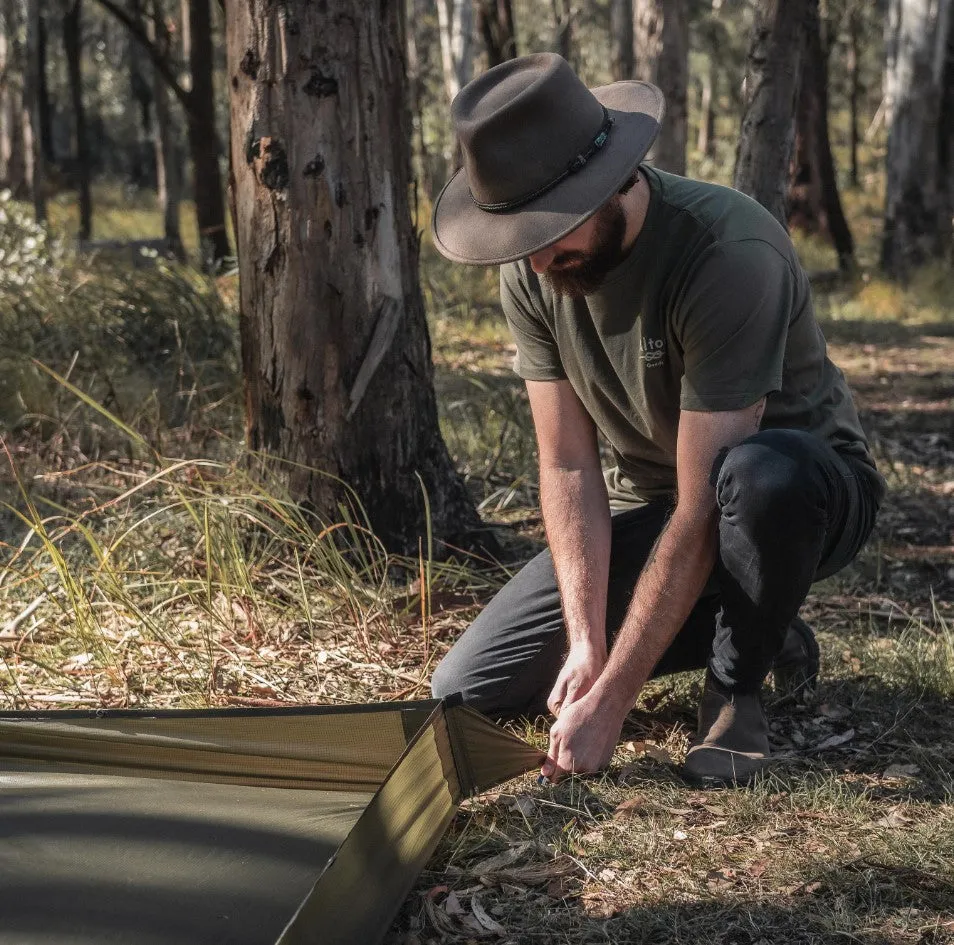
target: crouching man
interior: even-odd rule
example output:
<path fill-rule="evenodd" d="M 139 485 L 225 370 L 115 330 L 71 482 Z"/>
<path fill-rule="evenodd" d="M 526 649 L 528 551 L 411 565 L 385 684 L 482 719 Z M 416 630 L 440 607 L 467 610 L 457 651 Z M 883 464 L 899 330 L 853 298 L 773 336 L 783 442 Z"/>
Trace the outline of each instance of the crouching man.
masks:
<path fill-rule="evenodd" d="M 665 106 L 658 88 L 630 80 L 589 91 L 560 56 L 540 53 L 495 67 L 463 88 L 452 107 L 465 165 L 447 184 L 434 207 L 433 234 L 438 250 L 456 262 L 500 266 L 501 303 L 517 344 L 516 371 L 526 382 L 539 448 L 541 505 L 549 545 L 493 599 L 437 668 L 432 683 L 435 696 L 463 693 L 464 701 L 495 717 L 554 713 L 545 776 L 596 771 L 609 763 L 627 713 L 650 676 L 706 667 L 697 731 L 684 768 L 687 779 L 710 784 L 745 783 L 769 758 L 768 725 L 758 693 L 769 671 L 787 693 L 814 684 L 819 654 L 811 629 L 797 615 L 813 581 L 837 572 L 854 558 L 872 529 L 884 486 L 872 461 L 844 376 L 830 361 L 814 314 L 809 283 L 783 227 L 760 204 L 733 190 L 668 174 L 641 164 L 659 128 Z M 597 434 L 612 451 L 613 469 L 601 470 Z"/>

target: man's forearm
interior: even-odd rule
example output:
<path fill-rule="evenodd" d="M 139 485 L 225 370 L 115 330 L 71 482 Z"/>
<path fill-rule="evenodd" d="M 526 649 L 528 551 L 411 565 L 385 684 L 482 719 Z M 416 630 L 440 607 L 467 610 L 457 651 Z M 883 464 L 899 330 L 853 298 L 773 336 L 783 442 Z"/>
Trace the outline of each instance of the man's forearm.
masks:
<path fill-rule="evenodd" d="M 716 512 L 701 516 L 682 514 L 677 510 L 660 536 L 641 574 L 630 607 L 601 676 L 594 688 L 594 695 L 610 709 L 623 715 L 628 711 L 658 662 L 685 622 L 707 581 L 715 560 L 717 545 Z"/>
<path fill-rule="evenodd" d="M 605 484 L 600 467 L 566 468 L 549 466 L 540 469 L 541 508 L 559 585 L 570 646 L 588 644 L 605 654 L 606 649 L 605 624 L 610 551 L 610 515 Z"/>

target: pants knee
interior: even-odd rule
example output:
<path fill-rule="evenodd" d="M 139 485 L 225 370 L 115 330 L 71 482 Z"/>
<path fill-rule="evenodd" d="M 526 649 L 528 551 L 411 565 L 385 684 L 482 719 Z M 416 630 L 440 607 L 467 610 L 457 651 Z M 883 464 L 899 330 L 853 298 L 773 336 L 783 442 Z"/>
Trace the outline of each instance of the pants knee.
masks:
<path fill-rule="evenodd" d="M 795 514 L 800 515 L 818 505 L 817 483 L 809 446 L 802 438 L 810 436 L 797 431 L 767 430 L 754 435 L 720 457 L 713 472 L 720 509 L 725 518 L 734 518 L 784 520 Z"/>
<path fill-rule="evenodd" d="M 459 693 L 464 689 L 464 678 L 455 665 L 455 661 L 452 649 L 437 666 L 432 675 L 431 682 L 431 691 L 434 698 L 443 699 Z"/>

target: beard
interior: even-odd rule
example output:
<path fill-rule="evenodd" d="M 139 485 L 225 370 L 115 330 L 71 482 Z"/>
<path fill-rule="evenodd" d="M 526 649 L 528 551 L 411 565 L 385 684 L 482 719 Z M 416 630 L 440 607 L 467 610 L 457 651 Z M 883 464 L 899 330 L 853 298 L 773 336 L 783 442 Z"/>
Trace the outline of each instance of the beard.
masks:
<path fill-rule="evenodd" d="M 600 209 L 595 216 L 595 235 L 593 248 L 586 252 L 575 251 L 557 256 L 544 275 L 557 295 L 578 299 L 593 293 L 599 289 L 608 274 L 622 262 L 625 256 L 623 249 L 626 229 L 626 216 L 616 195 L 611 201 Z"/>

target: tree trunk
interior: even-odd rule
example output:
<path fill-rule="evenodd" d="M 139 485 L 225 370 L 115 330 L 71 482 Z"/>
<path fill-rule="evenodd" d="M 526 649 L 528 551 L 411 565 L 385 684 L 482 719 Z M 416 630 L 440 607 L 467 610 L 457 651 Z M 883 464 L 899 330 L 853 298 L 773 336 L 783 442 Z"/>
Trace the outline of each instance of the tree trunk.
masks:
<path fill-rule="evenodd" d="M 747 104 L 741 127 L 736 157 L 733 186 L 762 203 L 784 227 L 786 221 L 786 197 L 794 136 L 795 115 L 807 19 L 811 5 L 817 6 L 817 0 L 759 0 L 755 25 L 748 55 L 745 88 Z"/>
<path fill-rule="evenodd" d="M 407 53 L 408 93 L 413 131 L 413 141 L 412 154 L 416 148 L 417 163 L 416 174 L 417 181 L 432 202 L 446 179 L 446 155 L 438 150 L 433 154 L 428 146 L 425 131 L 426 64 L 422 55 L 422 47 L 427 48 L 426 38 L 419 45 L 418 32 L 425 17 L 425 0 L 410 0 L 410 21 L 407 31 Z M 459 154 L 459 147 L 455 144 L 452 154 Z"/>
<path fill-rule="evenodd" d="M 434 535 L 456 541 L 477 526 L 476 512 L 451 463 L 438 427 L 429 339 L 417 275 L 417 242 L 408 211 L 409 174 L 403 0 L 382 0 L 370 7 L 359 0 L 288 0 L 280 7 L 267 0 L 237 0 L 231 5 L 227 47 L 231 99 L 232 167 L 240 275 L 240 312 L 249 447 L 291 460 L 288 473 L 291 491 L 329 522 L 342 520 L 341 501 L 353 507 L 342 483 L 352 488 L 373 530 L 389 548 L 416 553 L 427 522 L 426 490 Z"/>
<path fill-rule="evenodd" d="M 47 74 L 47 54 L 48 38 L 46 17 L 44 15 L 44 5 L 41 0 L 38 27 L 38 45 L 37 49 L 38 63 L 36 72 L 38 84 L 38 107 L 40 139 L 43 160 L 46 167 L 56 164 L 56 159 L 52 127 L 52 111 Z"/>
<path fill-rule="evenodd" d="M 904 280 L 915 266 L 944 255 L 950 245 L 950 222 L 946 197 L 948 182 L 941 177 L 942 153 L 941 117 L 944 98 L 943 84 L 953 0 L 890 0 L 886 31 L 886 96 L 889 102 L 891 118 L 888 143 L 885 220 L 882 247 L 882 266 L 891 277 Z"/>
<path fill-rule="evenodd" d="M 551 0 L 554 22 L 554 50 L 565 59 L 573 65 L 573 24 L 574 14 L 572 0 Z"/>
<path fill-rule="evenodd" d="M 841 204 L 828 130 L 828 69 L 830 46 L 822 36 L 822 27 L 817 8 L 813 4 L 808 11 L 796 121 L 796 140 L 789 200 L 788 222 L 791 227 L 821 234 L 831 239 L 836 251 L 840 270 L 848 273 L 854 269 L 854 242 Z"/>
<path fill-rule="evenodd" d="M 702 84 L 699 125 L 697 141 L 697 151 L 706 158 L 713 158 L 715 154 L 715 105 L 717 94 L 718 71 L 717 66 L 717 54 L 711 50 L 707 67 L 702 74 Z"/>
<path fill-rule="evenodd" d="M 45 169 L 41 142 L 42 138 L 40 115 L 41 86 L 40 79 L 42 58 L 40 52 L 40 39 L 41 21 L 40 10 L 41 0 L 26 0 L 26 66 L 25 75 L 23 129 L 28 183 L 33 202 L 36 221 L 43 224 L 46 220 Z"/>
<path fill-rule="evenodd" d="M 661 169 L 682 175 L 686 173 L 687 117 L 687 92 L 689 29 L 687 0 L 634 0 L 635 78 L 656 84 L 663 91 L 666 101 L 666 115 L 649 158 Z"/>
<path fill-rule="evenodd" d="M 850 162 L 850 184 L 854 189 L 860 186 L 858 158 L 859 138 L 859 102 L 862 91 L 860 76 L 860 43 L 861 11 L 856 2 L 850 9 L 848 20 L 848 34 L 847 67 L 849 75 L 849 140 Z"/>
<path fill-rule="evenodd" d="M 152 144 L 155 134 L 153 115 L 153 88 L 150 79 L 151 70 L 139 43 L 130 37 L 127 51 L 129 71 L 130 102 L 135 104 L 138 120 L 130 170 L 130 180 L 135 187 L 146 188 L 157 185 L 153 166 L 154 152 Z M 147 11 L 141 0 L 128 0 L 129 10 L 137 23 L 145 24 L 149 21 Z"/>
<path fill-rule="evenodd" d="M 193 167 L 193 192 L 204 267 L 209 267 L 232 255 L 226 225 L 224 194 L 219 162 L 221 148 L 215 125 L 215 105 L 213 79 L 213 50 L 210 0 L 191 0 L 189 7 L 190 40 L 191 106 L 187 114 L 188 134 Z"/>
<path fill-rule="evenodd" d="M 473 46 L 473 15 L 472 0 L 436 0 L 444 84 L 448 101 L 452 101 L 462 87 L 469 82 L 472 74 Z"/>
<path fill-rule="evenodd" d="M 71 104 L 74 117 L 74 173 L 79 199 L 79 227 L 77 235 L 79 240 L 90 240 L 92 233 L 92 208 L 89 158 L 87 144 L 85 111 L 82 90 L 81 57 L 81 0 L 70 0 L 62 20 L 63 41 L 67 64 Z"/>
<path fill-rule="evenodd" d="M 619 81 L 632 79 L 634 74 L 634 49 L 632 0 L 612 0 L 611 11 L 611 35 L 610 39 L 612 56 L 611 70 L 613 81 Z"/>
<path fill-rule="evenodd" d="M 26 54 L 21 34 L 23 11 L 19 0 L 2 0 L 2 28 L 0 32 L 0 188 L 9 189 L 15 199 L 24 199 L 29 193 L 24 134 L 24 117 L 25 110 L 23 78 L 25 74 Z"/>
<path fill-rule="evenodd" d="M 478 29 L 484 41 L 487 54 L 487 66 L 491 68 L 517 56 L 514 20 L 511 0 L 474 0 L 477 4 L 477 17 Z"/>
<path fill-rule="evenodd" d="M 938 128 L 938 179 L 941 191 L 938 214 L 940 225 L 939 240 L 942 250 L 946 250 L 949 256 L 954 244 L 954 157 L 954 6 L 949 15 L 948 38 L 942 84 L 942 94 Z"/>
<path fill-rule="evenodd" d="M 154 143 L 157 180 L 157 201 L 163 217 L 163 232 L 170 252 L 181 261 L 185 258 L 179 223 L 179 212 L 182 184 L 173 118 L 171 113 L 167 83 L 153 66 L 152 71 L 153 100 L 155 107 L 155 126 Z M 161 4 L 156 0 L 152 9 L 151 37 L 168 56 L 171 52 L 169 38 L 164 25 Z"/>

